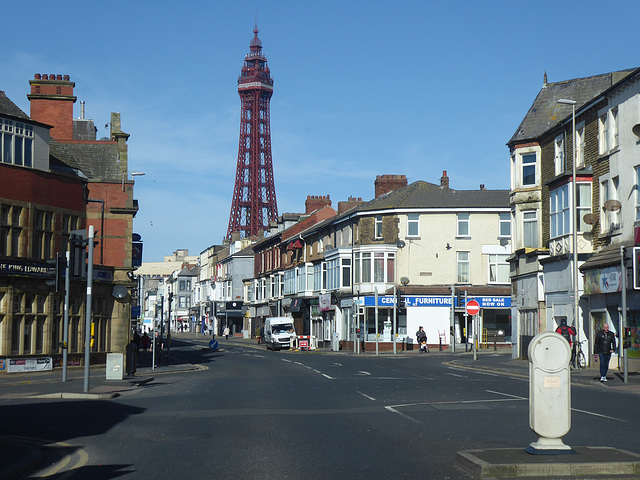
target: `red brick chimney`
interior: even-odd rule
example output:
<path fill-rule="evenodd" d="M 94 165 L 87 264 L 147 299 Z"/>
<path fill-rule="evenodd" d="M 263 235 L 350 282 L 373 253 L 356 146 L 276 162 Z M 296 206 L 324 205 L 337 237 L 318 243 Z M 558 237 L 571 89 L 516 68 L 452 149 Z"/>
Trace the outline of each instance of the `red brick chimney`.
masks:
<path fill-rule="evenodd" d="M 338 215 L 339 215 L 363 203 L 361 196 L 356 198 L 350 196 L 347 201 L 342 201 L 338 202 Z"/>
<path fill-rule="evenodd" d="M 449 188 L 449 178 L 447 175 L 447 171 L 443 171 L 443 174 L 440 180 L 440 186 L 443 188 Z"/>
<path fill-rule="evenodd" d="M 314 196 L 308 195 L 305 204 L 305 213 L 308 214 L 323 207 L 332 205 L 329 195 L 325 196 Z"/>
<path fill-rule="evenodd" d="M 53 126 L 49 133 L 54 140 L 73 140 L 73 106 L 77 98 L 72 94 L 76 83 L 70 81 L 68 75 L 44 74 L 35 74 L 34 80 L 29 81 L 31 88 L 31 93 L 27 95 L 30 102 L 30 117 L 39 122 Z"/>
<path fill-rule="evenodd" d="M 407 186 L 407 179 L 405 175 L 377 175 L 374 185 L 375 187 L 375 199 L 385 194 L 399 189 Z"/>

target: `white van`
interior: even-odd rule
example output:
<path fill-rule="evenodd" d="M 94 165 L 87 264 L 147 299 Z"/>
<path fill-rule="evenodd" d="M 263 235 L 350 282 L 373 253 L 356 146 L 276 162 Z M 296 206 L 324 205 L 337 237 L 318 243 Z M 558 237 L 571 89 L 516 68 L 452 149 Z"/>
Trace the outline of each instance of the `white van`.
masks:
<path fill-rule="evenodd" d="M 264 331 L 264 342 L 267 349 L 278 350 L 285 348 L 292 348 L 296 336 L 293 324 L 293 319 L 290 317 L 270 317 L 265 320 Z"/>

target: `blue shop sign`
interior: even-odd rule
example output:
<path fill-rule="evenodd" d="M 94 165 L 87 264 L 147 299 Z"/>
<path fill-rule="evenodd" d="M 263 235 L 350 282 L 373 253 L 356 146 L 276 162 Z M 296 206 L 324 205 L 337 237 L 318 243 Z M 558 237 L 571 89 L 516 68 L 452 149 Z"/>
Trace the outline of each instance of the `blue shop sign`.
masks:
<path fill-rule="evenodd" d="M 405 301 L 406 307 L 445 307 L 450 308 L 452 298 L 449 296 L 406 296 Z M 481 308 L 511 308 L 511 297 L 500 297 L 468 297 L 467 300 L 475 299 L 479 304 Z M 396 299 L 392 296 L 378 296 L 378 306 L 383 307 L 391 307 L 395 306 Z M 375 296 L 368 296 L 364 298 L 364 306 L 375 306 Z"/>

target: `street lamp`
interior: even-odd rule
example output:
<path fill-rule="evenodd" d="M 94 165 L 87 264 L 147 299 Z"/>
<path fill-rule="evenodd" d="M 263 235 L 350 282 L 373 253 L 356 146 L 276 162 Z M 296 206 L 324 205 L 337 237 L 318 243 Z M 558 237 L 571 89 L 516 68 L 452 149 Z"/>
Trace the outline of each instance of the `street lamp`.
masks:
<path fill-rule="evenodd" d="M 577 216 L 578 212 L 577 203 L 576 153 L 576 140 L 575 111 L 576 101 L 568 99 L 559 99 L 556 103 L 564 104 L 572 106 L 572 147 L 573 152 L 572 161 L 572 219 L 573 261 L 573 295 L 574 299 L 573 310 L 574 320 L 576 324 L 576 331 L 578 335 L 578 341 L 580 341 L 580 331 L 581 329 L 578 314 L 578 306 L 579 302 L 578 293 L 578 263 L 577 240 Z"/>

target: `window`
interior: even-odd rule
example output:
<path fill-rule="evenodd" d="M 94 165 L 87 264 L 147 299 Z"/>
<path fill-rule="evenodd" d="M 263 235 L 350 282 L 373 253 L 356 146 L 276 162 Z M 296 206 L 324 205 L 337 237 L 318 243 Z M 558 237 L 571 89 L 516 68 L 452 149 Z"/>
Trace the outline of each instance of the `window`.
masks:
<path fill-rule="evenodd" d="M 469 220 L 470 214 L 466 213 L 459 213 L 457 216 L 457 237 L 469 237 Z"/>
<path fill-rule="evenodd" d="M 567 235 L 571 233 L 571 227 L 569 201 L 569 185 L 567 184 L 550 192 L 550 234 L 551 238 L 555 238 Z"/>
<path fill-rule="evenodd" d="M 395 252 L 356 252 L 354 255 L 354 284 L 365 283 L 393 283 L 395 280 Z"/>
<path fill-rule="evenodd" d="M 599 154 L 601 155 L 607 153 L 609 148 L 608 145 L 608 121 L 607 114 L 603 114 L 605 115 L 600 116 L 598 120 L 598 125 L 599 147 Z"/>
<path fill-rule="evenodd" d="M 17 257 L 21 255 L 21 247 L 22 223 L 23 219 L 22 212 L 22 207 L 7 205 L 0 205 L 0 256 L 12 256 Z"/>
<path fill-rule="evenodd" d="M 465 251 L 458 251 L 457 254 L 457 283 L 470 283 L 470 271 L 469 252 Z"/>
<path fill-rule="evenodd" d="M 584 161 L 585 139 L 585 127 L 581 127 L 577 129 L 576 158 L 576 167 L 584 165 Z"/>
<path fill-rule="evenodd" d="M 0 156 L 2 162 L 29 167 L 33 165 L 33 143 L 34 133 L 33 126 L 0 118 Z"/>
<path fill-rule="evenodd" d="M 616 107 L 610 110 L 610 130 L 611 140 L 610 144 L 612 149 L 616 148 L 619 144 L 618 125 L 618 108 Z"/>
<path fill-rule="evenodd" d="M 509 264 L 507 261 L 508 255 L 496 254 L 489 254 L 489 283 L 496 283 L 507 284 L 510 282 L 509 275 Z"/>
<path fill-rule="evenodd" d="M 522 185 L 525 186 L 536 185 L 536 153 L 531 153 L 522 155 Z"/>
<path fill-rule="evenodd" d="M 375 230 L 374 235 L 376 239 L 379 239 L 383 237 L 382 228 L 382 215 L 378 215 L 376 216 L 375 217 Z"/>
<path fill-rule="evenodd" d="M 539 246 L 538 241 L 537 211 L 524 211 L 523 214 L 523 246 L 526 247 L 536 248 Z"/>
<path fill-rule="evenodd" d="M 564 141 L 563 137 L 561 135 L 555 139 L 554 144 L 554 149 L 555 155 L 554 159 L 555 169 L 555 175 L 561 174 L 565 169 L 565 162 Z"/>
<path fill-rule="evenodd" d="M 499 213 L 499 237 L 503 238 L 507 238 L 511 237 L 511 213 Z"/>
<path fill-rule="evenodd" d="M 33 246 L 32 257 L 39 259 L 48 259 L 52 258 L 53 240 L 53 220 L 54 216 L 52 212 L 47 212 L 39 210 L 36 210 L 35 215 L 35 222 L 33 236 Z"/>
<path fill-rule="evenodd" d="M 602 231 L 607 232 L 615 230 L 620 228 L 619 217 L 620 210 L 607 210 L 604 205 L 610 200 L 617 200 L 617 192 L 619 185 L 619 177 L 615 177 L 610 181 L 604 179 L 601 183 L 600 192 L 601 204 L 603 213 L 602 224 Z"/>
<path fill-rule="evenodd" d="M 576 201 L 577 216 L 578 214 L 577 220 L 578 232 L 584 233 L 591 231 L 591 225 L 587 224 L 584 217 L 591 212 L 591 183 L 582 182 L 578 182 L 576 186 L 577 202 Z"/>
<path fill-rule="evenodd" d="M 419 236 L 419 214 L 407 214 L 407 237 L 415 237 Z"/>
<path fill-rule="evenodd" d="M 342 282 L 341 287 L 351 287 L 351 258 L 341 258 L 342 268 Z"/>

